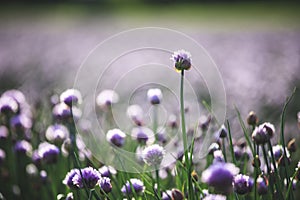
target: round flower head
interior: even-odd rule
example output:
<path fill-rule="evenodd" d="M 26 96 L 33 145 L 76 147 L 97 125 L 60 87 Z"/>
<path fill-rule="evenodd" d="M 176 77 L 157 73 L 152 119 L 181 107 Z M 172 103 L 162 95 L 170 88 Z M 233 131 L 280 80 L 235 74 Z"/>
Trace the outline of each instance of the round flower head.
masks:
<path fill-rule="evenodd" d="M 183 70 L 189 70 L 191 67 L 191 54 L 188 52 L 184 50 L 179 50 L 175 52 L 174 52 L 171 58 L 174 62 L 174 63 L 176 70 L 180 71 Z"/>
<path fill-rule="evenodd" d="M 132 189 L 134 189 L 135 193 L 138 194 L 143 194 L 145 189 L 145 187 L 142 181 L 138 179 L 134 178 L 133 178 L 126 182 L 126 184 L 121 188 L 121 192 L 125 195 L 132 195 L 133 193 Z"/>
<path fill-rule="evenodd" d="M 138 105 L 130 105 L 127 109 L 127 115 L 131 121 L 132 120 L 137 126 L 141 126 L 143 123 L 143 112 L 142 108 Z"/>
<path fill-rule="evenodd" d="M 255 129 L 252 134 L 252 138 L 258 145 L 267 143 L 273 136 L 275 131 L 275 126 L 267 122 L 265 123 L 264 123 L 255 128 Z"/>
<path fill-rule="evenodd" d="M 113 174 L 114 175 L 118 172 L 111 166 L 102 166 L 99 170 L 100 173 L 102 177 L 106 177 L 111 178 Z"/>
<path fill-rule="evenodd" d="M 65 199 L 66 200 L 74 200 L 74 196 L 72 192 L 71 192 L 69 193 L 68 193 Z"/>
<path fill-rule="evenodd" d="M 164 127 L 159 127 L 157 130 L 157 139 L 160 144 L 165 144 L 167 142 L 167 138 L 166 131 Z"/>
<path fill-rule="evenodd" d="M 231 192 L 232 190 L 232 184 L 234 177 L 239 171 L 239 170 L 234 164 L 230 163 L 216 162 L 217 163 L 213 164 L 207 169 L 202 173 L 202 181 L 210 186 L 214 187 L 217 191 L 226 194 Z"/>
<path fill-rule="evenodd" d="M 84 187 L 84 183 L 89 189 L 93 189 L 101 178 L 100 172 L 96 170 L 91 167 L 87 167 L 85 168 L 80 170 L 81 172 L 75 174 L 72 180 L 74 185 L 75 185 L 80 188 L 82 188 Z"/>
<path fill-rule="evenodd" d="M 100 187 L 102 192 L 107 193 L 111 192 L 112 188 L 112 187 L 111 183 L 110 178 L 106 177 L 104 177 L 100 179 L 99 184 Z"/>
<path fill-rule="evenodd" d="M 14 89 L 10 90 L 8 90 L 4 92 L 2 96 L 7 96 L 13 98 L 18 104 L 23 105 L 21 104 L 26 104 L 26 100 L 25 96 L 21 91 Z"/>
<path fill-rule="evenodd" d="M 164 148 L 157 144 L 155 144 L 150 146 L 149 146 L 144 149 L 142 154 L 144 162 L 150 166 L 156 166 L 160 165 L 161 162 L 164 156 L 165 152 Z"/>
<path fill-rule="evenodd" d="M 51 142 L 58 143 L 56 142 L 61 143 L 66 139 L 69 137 L 69 132 L 67 128 L 63 125 L 59 124 L 55 124 L 48 127 L 45 134 L 47 140 Z"/>
<path fill-rule="evenodd" d="M 78 188 L 76 184 L 74 184 L 73 180 L 74 176 L 78 174 L 79 176 L 80 174 L 80 173 L 78 169 L 71 169 L 66 175 L 64 180 L 61 182 L 69 187 L 69 188 L 74 189 Z"/>
<path fill-rule="evenodd" d="M 106 137 L 107 141 L 114 145 L 118 147 L 122 147 L 124 145 L 125 141 L 126 134 L 119 129 L 112 129 L 107 132 Z"/>
<path fill-rule="evenodd" d="M 53 164 L 57 162 L 60 151 L 59 148 L 54 145 L 50 144 L 46 142 L 44 142 L 40 144 L 38 148 L 38 153 L 42 160 L 45 164 Z"/>
<path fill-rule="evenodd" d="M 81 104 L 82 100 L 81 94 L 78 90 L 74 89 L 69 89 L 65 91 L 60 95 L 60 101 L 63 102 L 70 107 L 72 107 L 72 105 L 74 105 Z"/>
<path fill-rule="evenodd" d="M 32 150 L 32 145 L 28 142 L 25 140 L 20 140 L 22 141 L 17 141 L 14 147 L 15 152 L 21 154 L 31 154 Z"/>
<path fill-rule="evenodd" d="M 138 140 L 136 141 L 141 144 L 145 144 L 149 145 L 153 143 L 155 141 L 155 137 L 153 131 L 150 129 L 146 127 L 136 127 L 132 129 L 131 135 L 134 140 Z"/>
<path fill-rule="evenodd" d="M 250 192 L 251 192 L 254 182 L 252 178 L 246 175 L 238 174 L 240 175 L 235 176 L 234 179 L 233 183 L 234 187 L 234 191 L 239 194 L 242 195 L 246 194 Z"/>
<path fill-rule="evenodd" d="M 115 91 L 111 90 L 104 90 L 97 96 L 96 101 L 97 105 L 103 110 L 107 110 L 113 104 L 117 103 L 119 100 L 119 96 Z"/>
<path fill-rule="evenodd" d="M 18 104 L 15 100 L 14 98 L 7 96 L 2 96 L 0 99 L 0 112 L 4 114 L 13 114 L 17 112 L 18 110 Z"/>
<path fill-rule="evenodd" d="M 162 93 L 160 89 L 156 88 L 152 89 L 149 89 L 147 93 L 147 97 L 149 102 L 153 105 L 160 104 L 160 103 L 162 99 Z"/>
<path fill-rule="evenodd" d="M 180 190 L 176 189 L 172 189 L 171 191 L 172 199 L 177 200 L 184 200 L 184 196 L 182 192 Z"/>

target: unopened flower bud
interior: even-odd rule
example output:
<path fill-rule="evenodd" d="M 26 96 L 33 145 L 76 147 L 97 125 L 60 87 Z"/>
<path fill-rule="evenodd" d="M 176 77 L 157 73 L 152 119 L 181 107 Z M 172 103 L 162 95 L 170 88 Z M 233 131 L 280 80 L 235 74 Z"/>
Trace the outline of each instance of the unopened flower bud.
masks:
<path fill-rule="evenodd" d="M 253 126 L 257 125 L 258 121 L 258 118 L 255 112 L 253 111 L 251 111 L 248 115 L 247 119 L 247 123 L 252 126 Z"/>

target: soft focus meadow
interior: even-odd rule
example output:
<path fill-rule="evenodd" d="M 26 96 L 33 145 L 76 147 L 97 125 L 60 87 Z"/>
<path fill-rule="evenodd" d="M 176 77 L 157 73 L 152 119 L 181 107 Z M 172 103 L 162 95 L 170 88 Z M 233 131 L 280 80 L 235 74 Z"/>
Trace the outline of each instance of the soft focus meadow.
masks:
<path fill-rule="evenodd" d="M 282 199 L 295 200 L 300 198 L 299 187 L 300 174 L 299 133 L 300 129 L 299 82 L 299 27 L 295 24 L 294 7 L 279 3 L 276 7 L 268 3 L 269 12 L 259 5 L 241 4 L 234 8 L 239 11 L 220 22 L 215 22 L 232 12 L 230 5 L 203 5 L 195 3 L 189 5 L 177 3 L 173 6 L 174 12 L 167 11 L 170 1 L 137 4 L 140 11 L 134 12 L 130 4 L 120 8 L 105 1 L 95 5 L 105 7 L 98 10 L 92 5 L 75 4 L 69 7 L 65 4 L 30 5 L 32 10 L 27 13 L 23 9 L 29 7 L 23 5 L 7 4 L 2 10 L 0 25 L 0 67 L 0 199 L 52 199 L 63 200 L 80 199 L 97 200 L 140 199 L 175 200 L 188 199 L 197 200 Z M 169 89 L 153 83 L 141 89 L 136 97 L 139 101 L 129 102 L 124 113 L 115 110 L 129 98 L 109 87 L 110 81 L 123 74 L 120 70 L 106 77 L 107 81 L 94 96 L 92 105 L 86 100 L 85 92 L 72 87 L 77 67 L 91 48 L 112 32 L 113 26 L 118 30 L 140 26 L 164 26 L 172 21 L 168 28 L 177 28 L 188 33 L 205 46 L 219 67 L 224 81 L 227 97 L 226 120 L 221 123 L 212 111 L 208 95 L 199 87 L 198 101 L 201 117 L 195 118 L 194 110 L 189 107 L 189 97 L 186 92 L 189 74 L 193 72 L 193 61 L 196 55 L 191 55 L 188 49 L 175 49 L 167 61 L 178 77 L 177 82 L 171 83 L 179 90 L 173 91 L 178 101 L 168 102 Z M 90 122 L 82 116 L 86 107 L 93 108 L 104 135 L 100 140 L 92 132 Z M 233 19 L 243 15 L 241 10 L 248 7 L 249 20 Z M 151 19 L 151 14 L 155 9 L 165 19 L 158 22 L 159 17 Z M 126 128 L 118 125 L 119 116 L 125 116 Z M 121 152 L 134 152 L 134 157 L 127 160 Z M 216 8 L 220 17 L 212 16 L 207 10 Z M 257 11 L 262 20 L 252 19 L 252 11 Z M 99 159 L 95 149 L 100 149 L 106 159 Z M 173 16 L 181 10 L 184 14 L 190 13 L 184 18 Z M 171 156 L 173 162 L 165 163 L 166 156 Z M 169 79 L 169 74 L 160 74 L 162 78 Z M 245 21 L 255 29 L 244 26 Z M 10 12 L 18 13 L 15 19 Z M 100 33 L 102 37 L 96 37 L 94 33 Z M 269 19 L 276 19 L 273 25 Z M 55 10 L 56 15 L 50 15 Z M 137 15 L 142 19 L 136 20 Z"/>

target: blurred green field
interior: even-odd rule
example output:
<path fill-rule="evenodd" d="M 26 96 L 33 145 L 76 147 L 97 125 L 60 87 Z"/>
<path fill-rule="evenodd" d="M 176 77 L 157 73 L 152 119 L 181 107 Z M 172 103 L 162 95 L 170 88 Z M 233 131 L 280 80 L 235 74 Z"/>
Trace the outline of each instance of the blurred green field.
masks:
<path fill-rule="evenodd" d="M 97 3 L 96 2 L 84 3 L 14 3 L 1 4 L 0 13 L 2 23 L 12 20 L 31 18 L 42 20 L 49 18 L 63 21 L 68 19 L 77 20 L 81 20 L 85 18 L 103 19 L 112 18 L 120 20 L 125 23 L 128 21 L 137 25 L 142 25 L 146 22 L 153 22 L 156 26 L 168 24 L 170 26 L 180 24 L 186 28 L 198 26 L 225 31 L 229 31 L 232 29 L 246 30 L 253 29 L 299 29 L 299 21 L 300 17 L 299 6 L 300 4 L 296 2 L 251 2 L 201 3 L 142 3 L 131 1 L 128 3 L 123 2 Z"/>

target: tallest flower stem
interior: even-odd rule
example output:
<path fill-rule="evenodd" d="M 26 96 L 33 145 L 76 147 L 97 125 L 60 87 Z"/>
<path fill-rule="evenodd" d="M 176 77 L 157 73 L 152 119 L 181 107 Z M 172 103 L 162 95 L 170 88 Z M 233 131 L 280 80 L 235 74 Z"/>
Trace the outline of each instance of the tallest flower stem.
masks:
<path fill-rule="evenodd" d="M 184 93 L 184 70 L 181 70 L 181 76 L 180 95 L 180 102 L 181 110 L 180 108 L 181 114 L 181 120 L 182 134 L 183 140 L 184 154 L 186 170 L 186 180 L 188 180 L 187 191 L 188 189 L 188 197 L 189 199 L 193 199 L 193 190 L 191 176 L 190 177 L 191 170 L 191 166 L 190 160 L 188 157 L 188 147 L 186 130 L 185 121 L 185 113 L 183 93 Z"/>

